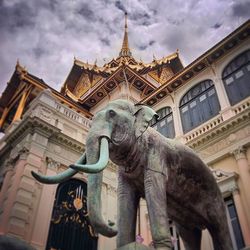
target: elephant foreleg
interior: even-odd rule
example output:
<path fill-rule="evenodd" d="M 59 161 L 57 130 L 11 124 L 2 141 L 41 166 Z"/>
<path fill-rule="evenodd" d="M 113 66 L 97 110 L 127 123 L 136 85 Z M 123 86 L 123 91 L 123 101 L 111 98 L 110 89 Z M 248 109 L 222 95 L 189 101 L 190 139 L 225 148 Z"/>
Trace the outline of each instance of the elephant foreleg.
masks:
<path fill-rule="evenodd" d="M 120 247 L 135 241 L 136 225 L 137 208 L 138 206 L 140 197 L 139 196 L 135 189 L 131 184 L 131 180 L 126 180 L 128 179 L 120 174 L 118 177 L 118 228 L 117 243 L 117 247 Z"/>
<path fill-rule="evenodd" d="M 148 210 L 151 229 L 152 236 L 155 248 L 159 250 L 170 250 L 172 246 L 170 230 L 169 229 L 169 224 L 167 211 L 166 182 L 166 176 L 162 175 L 161 173 L 157 173 L 150 170 L 147 170 L 145 174 L 145 194 L 147 205 Z"/>

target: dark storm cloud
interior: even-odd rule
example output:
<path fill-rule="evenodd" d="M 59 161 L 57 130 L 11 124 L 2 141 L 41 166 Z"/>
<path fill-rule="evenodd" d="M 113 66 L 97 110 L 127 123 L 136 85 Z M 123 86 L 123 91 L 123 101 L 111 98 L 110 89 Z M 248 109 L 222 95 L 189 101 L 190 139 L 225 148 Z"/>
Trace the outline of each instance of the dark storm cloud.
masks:
<path fill-rule="evenodd" d="M 144 51 L 145 50 L 151 46 L 155 44 L 155 41 L 151 40 L 146 44 L 140 44 L 135 47 L 141 51 Z"/>
<path fill-rule="evenodd" d="M 157 0 L 67 0 L 41 0 L 37 1 L 19 0 L 0 0 L 0 93 L 5 88 L 14 70 L 17 59 L 33 74 L 40 78 L 59 91 L 72 66 L 74 57 L 93 64 L 97 57 L 99 66 L 118 56 L 122 43 L 124 31 L 124 11 L 128 12 L 129 45 L 136 60 L 140 58 L 147 63 L 153 60 L 153 53 L 157 59 L 173 53 L 178 47 L 182 59 L 186 64 L 192 61 L 244 22 L 250 15 L 248 6 L 249 0 L 233 0 L 229 2 L 225 0 L 212 0 L 208 1 L 200 0 L 190 0 L 186 1 L 180 0 L 167 1 Z"/>
<path fill-rule="evenodd" d="M 150 46 L 154 45 L 156 41 L 152 40 L 149 41 L 149 46 Z"/>
<path fill-rule="evenodd" d="M 142 51 L 147 49 L 148 46 L 146 45 L 139 45 L 137 48 Z"/>
<path fill-rule="evenodd" d="M 45 56 L 46 52 L 46 50 L 41 47 L 37 47 L 32 49 L 32 53 L 34 53 L 34 56 L 37 58 L 41 58 L 39 57 Z"/>
<path fill-rule="evenodd" d="M 127 11 L 125 7 L 122 2 L 123 1 L 115 1 L 115 6 L 120 10 L 124 12 L 128 12 Z"/>
<path fill-rule="evenodd" d="M 244 2 L 235 2 L 232 7 L 232 15 L 235 17 L 244 17 L 249 18 L 250 16 L 250 1 L 246 1 Z"/>
<path fill-rule="evenodd" d="M 108 46 L 112 45 L 111 44 L 109 39 L 107 38 L 101 38 L 100 41 L 101 41 L 103 45 Z"/>
<path fill-rule="evenodd" d="M 90 8 L 89 4 L 85 3 L 82 3 L 76 11 L 77 13 L 81 15 L 85 18 L 91 21 L 95 20 L 96 18 L 95 19 L 95 14 L 93 10 Z"/>
<path fill-rule="evenodd" d="M 36 10 L 31 8 L 28 4 L 24 2 L 25 3 L 17 3 L 12 6 L 13 7 L 6 6 L 2 3 L 0 6 L 0 29 L 8 29 L 13 32 L 16 29 L 20 29 L 24 27 L 30 26 L 34 26 L 35 20 L 34 22 L 34 18 L 36 14 Z"/>
<path fill-rule="evenodd" d="M 222 23 L 215 23 L 212 27 L 212 28 L 217 29 L 221 27 Z"/>

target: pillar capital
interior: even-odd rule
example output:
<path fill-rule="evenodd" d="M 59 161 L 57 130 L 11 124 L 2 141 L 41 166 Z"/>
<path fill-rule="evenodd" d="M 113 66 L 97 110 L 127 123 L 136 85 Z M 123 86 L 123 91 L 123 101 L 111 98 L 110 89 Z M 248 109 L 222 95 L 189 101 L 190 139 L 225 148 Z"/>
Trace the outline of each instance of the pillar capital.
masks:
<path fill-rule="evenodd" d="M 236 186 L 233 186 L 230 190 L 233 195 L 233 196 L 238 195 L 239 195 L 239 190 L 238 186 L 234 185 Z"/>
<path fill-rule="evenodd" d="M 232 152 L 232 153 L 237 161 L 241 159 L 246 159 L 246 148 L 245 146 L 241 146 L 239 147 Z"/>

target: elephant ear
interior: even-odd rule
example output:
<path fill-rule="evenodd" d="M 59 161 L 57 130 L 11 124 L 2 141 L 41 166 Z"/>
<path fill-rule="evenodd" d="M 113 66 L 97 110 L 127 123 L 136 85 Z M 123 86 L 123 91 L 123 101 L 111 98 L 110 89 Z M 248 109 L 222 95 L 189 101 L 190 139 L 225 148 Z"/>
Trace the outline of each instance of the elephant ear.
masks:
<path fill-rule="evenodd" d="M 134 114 L 135 118 L 135 132 L 136 138 L 140 137 L 145 131 L 148 127 L 150 122 L 154 117 L 154 116 L 158 117 L 158 114 L 152 109 L 146 106 L 142 105 L 138 104 L 140 105 L 135 105 L 135 110 Z"/>

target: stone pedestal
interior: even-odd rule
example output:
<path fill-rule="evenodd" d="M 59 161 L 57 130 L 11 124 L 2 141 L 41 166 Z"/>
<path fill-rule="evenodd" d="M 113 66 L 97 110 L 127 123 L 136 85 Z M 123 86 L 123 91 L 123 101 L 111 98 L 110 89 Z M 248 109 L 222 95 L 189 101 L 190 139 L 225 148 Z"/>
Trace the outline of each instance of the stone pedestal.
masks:
<path fill-rule="evenodd" d="M 117 249 L 115 250 L 152 250 L 152 248 L 146 246 L 135 242 L 131 243 Z"/>

